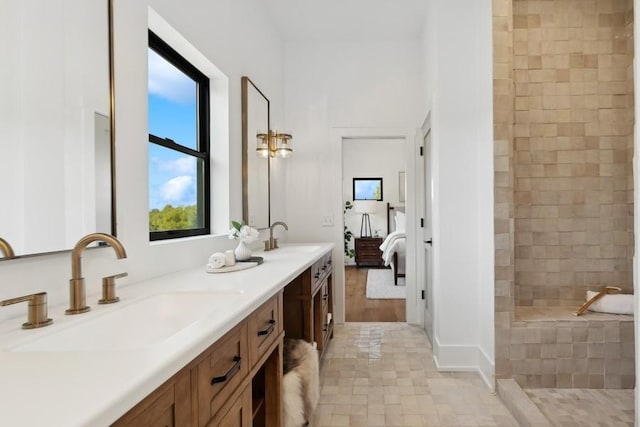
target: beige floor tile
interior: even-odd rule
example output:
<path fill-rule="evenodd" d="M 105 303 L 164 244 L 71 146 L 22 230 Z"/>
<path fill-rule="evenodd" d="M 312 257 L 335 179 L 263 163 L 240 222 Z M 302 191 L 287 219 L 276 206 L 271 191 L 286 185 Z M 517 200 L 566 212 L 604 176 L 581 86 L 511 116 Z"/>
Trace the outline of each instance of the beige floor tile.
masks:
<path fill-rule="evenodd" d="M 403 323 L 348 323 L 344 325 L 337 325 L 321 366 L 321 391 L 320 402 L 312 423 L 313 427 L 337 426 L 370 427 L 389 427 L 396 426 L 411 427 L 460 426 L 514 427 L 518 425 L 497 397 L 492 394 L 477 375 L 470 373 L 454 373 L 438 372 L 433 361 L 430 345 L 423 330 Z"/>

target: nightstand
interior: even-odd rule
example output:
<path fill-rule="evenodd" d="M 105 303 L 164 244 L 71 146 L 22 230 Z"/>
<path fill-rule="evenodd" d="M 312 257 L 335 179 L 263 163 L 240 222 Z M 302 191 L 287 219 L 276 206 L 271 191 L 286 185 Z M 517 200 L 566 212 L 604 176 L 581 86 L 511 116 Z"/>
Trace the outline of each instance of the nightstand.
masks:
<path fill-rule="evenodd" d="M 379 267 L 383 267 L 382 253 L 379 248 L 383 241 L 383 239 L 378 237 L 368 237 L 364 238 L 355 238 L 355 262 L 358 267 L 365 265 Z"/>

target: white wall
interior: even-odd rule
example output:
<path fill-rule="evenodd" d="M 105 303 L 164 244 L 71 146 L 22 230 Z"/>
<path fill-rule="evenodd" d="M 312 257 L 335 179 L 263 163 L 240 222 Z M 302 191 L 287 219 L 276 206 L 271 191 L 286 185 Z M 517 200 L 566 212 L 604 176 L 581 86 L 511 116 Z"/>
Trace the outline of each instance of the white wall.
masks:
<path fill-rule="evenodd" d="M 286 216 L 289 226 L 288 240 L 335 242 L 334 258 L 339 263 L 335 266 L 336 278 L 336 321 L 344 321 L 343 295 L 344 287 L 343 267 L 342 196 L 341 192 L 342 184 L 342 141 L 339 136 L 344 129 L 371 129 L 369 136 L 373 136 L 375 130 L 383 128 L 398 128 L 396 135 L 413 134 L 419 117 L 418 98 L 421 84 L 419 43 L 386 42 L 372 43 L 310 43 L 288 42 L 285 47 L 285 107 L 286 127 L 294 133 L 294 156 L 286 165 Z M 328 215 L 334 218 L 334 227 L 322 227 L 322 217 Z"/>
<path fill-rule="evenodd" d="M 195 238 L 152 244 L 148 242 L 147 134 L 147 3 L 115 0 L 114 8 L 115 30 L 117 206 L 118 235 L 128 252 L 128 259 L 117 262 L 110 248 L 85 252 L 84 271 L 87 281 L 88 303 L 93 306 L 100 290 L 100 276 L 128 270 L 130 276 L 121 280 L 122 285 L 203 264 L 212 252 L 232 248 L 234 242 L 227 239 L 226 229 L 217 231 L 225 235 Z M 231 170 L 231 179 L 216 183 L 224 199 L 230 193 L 230 203 L 223 201 L 226 211 L 222 222 L 228 224 L 229 218 L 241 218 L 241 106 L 240 85 L 241 75 L 247 75 L 270 97 L 273 117 L 281 121 L 283 106 L 283 45 L 272 26 L 264 18 L 264 10 L 261 0 L 234 1 L 192 1 L 189 9 L 179 3 L 166 0 L 154 0 L 149 4 L 229 78 L 228 133 L 231 147 L 222 154 L 213 153 L 213 168 L 219 167 Z M 68 304 L 68 281 L 70 277 L 70 253 L 63 253 L 0 262 L 0 299 L 41 291 L 48 291 L 50 304 Z M 24 316 L 25 307 L 13 306 L 0 309 L 0 320 L 13 316 Z"/>
<path fill-rule="evenodd" d="M 405 141 L 401 139 L 346 139 L 342 145 L 343 168 L 342 197 L 343 201 L 353 201 L 353 177 L 383 177 L 383 201 L 378 203 L 378 211 L 370 214 L 371 229 L 374 236 L 378 230 L 380 237 L 385 237 L 387 233 L 387 226 L 386 207 L 388 202 L 393 206 L 404 206 L 404 202 L 399 203 L 399 190 L 398 173 L 406 170 Z M 355 237 L 359 237 L 362 220 L 362 214 L 355 212 L 355 209 L 349 209 L 345 215 L 344 223 Z M 354 240 L 350 241 L 350 248 L 353 248 Z M 351 258 L 349 264 L 353 264 L 355 259 Z"/>
<path fill-rule="evenodd" d="M 430 10 L 435 18 L 428 19 L 423 45 L 426 58 L 423 64 L 423 73 L 427 81 L 425 94 L 427 111 L 432 110 L 434 181 L 434 311 L 434 357 L 439 368 L 447 370 L 478 370 L 492 386 L 494 366 L 493 295 L 493 194 L 492 139 L 491 4 L 490 0 L 451 2 L 444 0 L 434 0 Z"/>

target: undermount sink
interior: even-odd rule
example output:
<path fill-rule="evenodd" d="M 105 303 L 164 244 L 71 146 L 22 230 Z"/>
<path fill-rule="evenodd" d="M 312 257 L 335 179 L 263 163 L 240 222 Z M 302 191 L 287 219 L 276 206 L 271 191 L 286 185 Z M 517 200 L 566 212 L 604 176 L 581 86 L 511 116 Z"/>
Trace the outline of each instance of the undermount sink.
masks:
<path fill-rule="evenodd" d="M 215 314 L 239 301 L 243 292 L 228 293 L 212 292 L 173 292 L 150 296 L 88 319 L 75 325 L 27 343 L 13 347 L 10 351 L 21 352 L 48 351 L 79 351 L 144 349 L 163 343 L 198 321 Z"/>
<path fill-rule="evenodd" d="M 307 253 L 314 252 L 320 249 L 320 246 L 316 245 L 304 245 L 286 244 L 274 250 L 277 251 L 289 251 L 303 253 Z"/>

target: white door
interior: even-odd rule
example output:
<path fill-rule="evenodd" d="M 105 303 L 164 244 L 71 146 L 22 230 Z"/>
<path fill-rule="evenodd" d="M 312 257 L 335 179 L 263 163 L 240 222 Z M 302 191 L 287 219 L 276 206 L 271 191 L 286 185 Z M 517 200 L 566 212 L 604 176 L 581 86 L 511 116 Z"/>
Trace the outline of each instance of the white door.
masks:
<path fill-rule="evenodd" d="M 424 292 L 424 322 L 426 333 L 431 342 L 433 334 L 433 257 L 432 234 L 432 181 L 431 158 L 431 133 L 429 128 L 424 136 L 423 141 L 423 180 L 424 197 L 423 216 L 423 231 L 422 236 L 424 255 L 424 267 L 423 271 L 424 282 L 423 286 Z"/>

